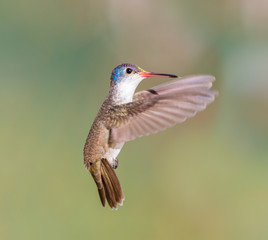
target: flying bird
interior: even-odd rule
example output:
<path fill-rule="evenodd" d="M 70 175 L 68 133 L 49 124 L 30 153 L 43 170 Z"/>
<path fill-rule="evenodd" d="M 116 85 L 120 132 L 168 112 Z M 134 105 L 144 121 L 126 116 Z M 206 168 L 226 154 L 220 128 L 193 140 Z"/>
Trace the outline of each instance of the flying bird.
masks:
<path fill-rule="evenodd" d="M 198 112 L 204 110 L 208 104 L 214 101 L 217 91 L 211 90 L 212 84 L 216 77 L 209 75 L 197 75 L 181 77 L 171 74 L 148 72 L 133 64 L 125 63 L 116 67 L 112 72 L 110 80 L 110 87 L 108 95 L 104 101 L 92 125 L 84 147 L 84 164 L 91 174 L 96 184 L 102 205 L 105 206 L 107 200 L 110 207 L 117 209 L 117 205 L 122 205 L 124 200 L 124 195 L 119 181 L 114 170 L 118 167 L 118 161 L 117 157 L 125 142 L 163 130 L 194 116 Z M 135 93 L 137 86 L 143 79 L 155 76 L 174 78 L 174 80 L 152 88 L 147 90 Z"/>

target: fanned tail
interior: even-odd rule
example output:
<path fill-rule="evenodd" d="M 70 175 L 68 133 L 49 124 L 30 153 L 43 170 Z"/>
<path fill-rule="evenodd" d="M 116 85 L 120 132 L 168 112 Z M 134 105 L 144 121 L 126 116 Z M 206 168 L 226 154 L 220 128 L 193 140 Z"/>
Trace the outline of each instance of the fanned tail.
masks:
<path fill-rule="evenodd" d="M 114 170 L 110 164 L 107 159 L 102 159 L 101 162 L 101 178 L 102 182 L 98 184 L 97 183 L 99 195 L 103 206 L 105 206 L 106 199 L 111 208 L 117 209 L 117 204 L 122 205 L 124 200 L 124 195 L 119 181 L 116 175 Z"/>

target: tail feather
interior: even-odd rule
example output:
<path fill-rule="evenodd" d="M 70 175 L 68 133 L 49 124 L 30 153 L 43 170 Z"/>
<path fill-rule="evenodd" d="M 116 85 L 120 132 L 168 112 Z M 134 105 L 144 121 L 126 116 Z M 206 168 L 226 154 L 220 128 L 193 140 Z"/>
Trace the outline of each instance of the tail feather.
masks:
<path fill-rule="evenodd" d="M 102 168 L 101 169 L 102 180 L 105 192 L 105 195 L 108 203 L 111 208 L 116 208 L 117 203 L 115 197 L 115 195 L 112 183 L 111 184 L 111 180 L 108 175 L 106 171 L 106 169 Z"/>
<path fill-rule="evenodd" d="M 105 202 L 106 198 L 105 190 L 104 188 L 101 177 L 101 173 L 100 175 L 98 174 L 94 174 L 94 172 L 91 172 L 93 178 L 97 186 L 100 198 L 101 201 L 103 206 L 105 206 L 106 200 Z"/>
<path fill-rule="evenodd" d="M 122 204 L 124 199 L 124 195 L 119 181 L 116 175 L 114 170 L 107 160 L 105 158 L 105 161 L 103 161 L 103 165 L 104 163 L 106 170 L 107 168 L 107 173 L 110 179 L 114 179 L 111 182 L 114 190 L 115 192 L 116 201 L 120 204 Z"/>
<path fill-rule="evenodd" d="M 99 195 L 102 203 L 103 207 L 105 207 L 106 200 L 105 202 L 106 197 L 104 187 L 100 188 L 98 188 Z"/>
<path fill-rule="evenodd" d="M 102 183 L 100 189 L 98 186 L 98 189 L 101 201 L 103 206 L 105 206 L 106 199 L 108 203 L 111 208 L 117 208 L 117 204 L 122 205 L 124 199 L 124 195 L 119 181 L 114 171 L 114 170 L 110 164 L 107 159 L 102 159 L 101 164 L 101 175 Z"/>

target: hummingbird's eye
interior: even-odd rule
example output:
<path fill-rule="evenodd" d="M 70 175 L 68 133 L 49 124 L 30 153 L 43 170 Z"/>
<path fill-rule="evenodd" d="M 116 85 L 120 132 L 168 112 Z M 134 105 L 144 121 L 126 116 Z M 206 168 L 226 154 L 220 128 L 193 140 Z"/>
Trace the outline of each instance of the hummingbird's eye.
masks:
<path fill-rule="evenodd" d="M 126 71 L 127 75 L 128 74 L 132 73 L 133 70 L 131 68 L 127 68 Z"/>

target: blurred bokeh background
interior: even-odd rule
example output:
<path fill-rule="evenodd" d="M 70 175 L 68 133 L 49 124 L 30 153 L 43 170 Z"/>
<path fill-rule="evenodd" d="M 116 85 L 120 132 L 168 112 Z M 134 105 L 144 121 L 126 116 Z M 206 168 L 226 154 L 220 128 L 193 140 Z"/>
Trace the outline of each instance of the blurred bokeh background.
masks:
<path fill-rule="evenodd" d="M 1 111 L 0 124 L 0 239 L 6 240 L 15 239 L 180 239 L 218 240 L 233 239 L 268 239 L 268 40 L 268 2 L 264 0 L 217 1 L 205 0 L 200 1 L 172 0 L 142 0 L 128 1 L 118 0 L 96 1 L 90 0 L 68 1 L 21 1 L 15 0 L 0 2 L 0 107 Z M 126 196 L 124 204 L 117 212 L 101 206 L 95 184 L 83 164 L 83 145 L 95 116 L 108 91 L 110 74 L 113 68 L 123 62 L 131 62 L 147 70 L 185 75 L 202 73 L 215 75 L 217 79 L 213 87 L 221 92 L 219 97 L 203 112 L 182 124 L 155 135 L 139 139 L 126 144 L 119 156 L 119 166 L 117 173 Z M 151 78 L 142 83 L 138 89 L 147 88 L 167 80 Z"/>

